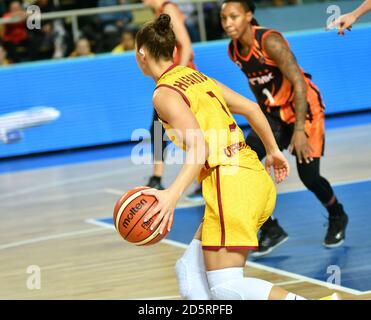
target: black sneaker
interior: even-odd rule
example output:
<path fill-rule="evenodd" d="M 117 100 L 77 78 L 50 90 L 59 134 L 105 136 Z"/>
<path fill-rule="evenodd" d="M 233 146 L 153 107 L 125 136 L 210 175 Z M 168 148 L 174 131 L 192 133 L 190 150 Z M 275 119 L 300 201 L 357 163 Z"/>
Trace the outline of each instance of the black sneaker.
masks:
<path fill-rule="evenodd" d="M 328 248 L 332 248 L 340 246 L 343 244 L 345 237 L 345 233 L 346 227 L 348 223 L 348 216 L 344 213 L 338 216 L 330 216 L 329 219 L 329 223 L 326 235 L 324 240 L 323 245 Z"/>
<path fill-rule="evenodd" d="M 185 199 L 191 202 L 198 203 L 203 203 L 204 201 L 202 193 L 202 187 L 203 186 L 199 185 L 194 192 L 186 196 Z"/>
<path fill-rule="evenodd" d="M 288 240 L 288 235 L 278 223 L 277 220 L 273 220 L 274 225 L 267 228 L 261 229 L 260 237 L 259 242 L 259 249 L 251 253 L 251 256 L 255 258 L 261 257 L 267 255 L 280 245 L 284 243 L 284 242 Z"/>
<path fill-rule="evenodd" d="M 164 188 L 161 183 L 161 178 L 154 176 L 152 176 L 149 180 L 149 181 L 146 186 L 160 190 L 164 190 Z"/>

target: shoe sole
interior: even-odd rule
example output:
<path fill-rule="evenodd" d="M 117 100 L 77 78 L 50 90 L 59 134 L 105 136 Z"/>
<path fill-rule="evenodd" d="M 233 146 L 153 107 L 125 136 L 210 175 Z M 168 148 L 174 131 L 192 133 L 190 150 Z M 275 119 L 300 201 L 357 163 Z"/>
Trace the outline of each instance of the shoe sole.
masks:
<path fill-rule="evenodd" d="M 275 245 L 267 250 L 267 251 L 259 253 L 260 252 L 255 252 L 251 253 L 251 256 L 254 258 L 258 258 L 269 254 L 270 253 L 279 246 L 286 242 L 287 241 L 289 237 L 287 236 Z"/>
<path fill-rule="evenodd" d="M 344 239 L 339 242 L 335 244 L 327 244 L 323 242 L 324 243 L 322 243 L 324 247 L 329 248 L 335 248 L 340 246 L 344 243 Z"/>

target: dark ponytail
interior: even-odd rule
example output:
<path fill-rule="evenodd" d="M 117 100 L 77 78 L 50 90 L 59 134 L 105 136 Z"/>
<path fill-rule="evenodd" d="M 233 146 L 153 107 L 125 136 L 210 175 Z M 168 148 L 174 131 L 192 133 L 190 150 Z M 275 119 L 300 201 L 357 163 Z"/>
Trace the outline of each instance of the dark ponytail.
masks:
<path fill-rule="evenodd" d="M 173 60 L 173 52 L 176 44 L 176 40 L 175 35 L 172 29 L 170 16 L 166 14 L 162 14 L 153 21 L 146 23 L 138 32 L 136 36 L 136 45 L 138 50 L 143 46 L 145 46 L 153 58 L 157 61 L 161 58 L 165 60 Z"/>
<path fill-rule="evenodd" d="M 171 19 L 169 15 L 165 14 L 161 14 L 154 22 L 154 28 L 157 33 L 161 36 L 165 36 L 169 33 L 171 29 L 171 25 L 170 23 Z"/>
<path fill-rule="evenodd" d="M 236 2 L 241 4 L 247 13 L 251 11 L 254 14 L 256 7 L 256 6 L 253 0 L 224 0 L 223 3 L 227 3 Z M 251 24 L 255 26 L 259 26 L 259 24 L 258 22 L 254 17 L 251 22 Z"/>

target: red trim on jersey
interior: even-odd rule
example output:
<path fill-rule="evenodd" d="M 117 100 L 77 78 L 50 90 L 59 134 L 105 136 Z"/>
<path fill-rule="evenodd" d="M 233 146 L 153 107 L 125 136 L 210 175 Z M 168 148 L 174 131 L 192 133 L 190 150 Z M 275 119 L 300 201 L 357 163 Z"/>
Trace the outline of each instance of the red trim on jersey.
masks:
<path fill-rule="evenodd" d="M 158 119 L 162 122 L 166 124 L 168 124 L 168 122 L 164 120 L 157 114 Z"/>
<path fill-rule="evenodd" d="M 155 90 L 161 87 L 166 87 L 172 89 L 180 94 L 188 106 L 189 107 L 191 107 L 190 101 L 188 99 L 179 89 L 173 87 L 173 86 L 165 84 L 162 84 L 158 85 L 155 89 Z"/>
<path fill-rule="evenodd" d="M 203 249 L 208 250 L 217 251 L 221 249 L 222 248 L 226 248 L 226 249 L 231 251 L 238 250 L 258 250 L 259 247 L 257 246 L 202 246 Z"/>
<path fill-rule="evenodd" d="M 217 196 L 219 213 L 221 228 L 221 246 L 224 246 L 225 244 L 225 233 L 224 218 L 222 204 L 221 192 L 220 185 L 220 180 L 219 167 L 220 166 L 216 167 L 216 178 Z"/>
<path fill-rule="evenodd" d="M 208 170 L 211 168 L 208 162 L 208 160 L 206 160 L 205 163 L 205 168 Z"/>
<path fill-rule="evenodd" d="M 229 125 L 229 128 L 231 132 L 234 132 L 235 131 L 237 126 L 236 123 L 233 123 Z"/>
<path fill-rule="evenodd" d="M 239 52 L 237 44 L 238 40 L 234 41 L 233 40 L 234 47 L 234 51 L 241 59 L 245 61 L 249 61 L 251 57 L 253 50 L 255 46 L 255 45 L 256 28 L 252 26 L 253 31 L 253 35 L 252 36 L 253 40 L 253 44 L 250 48 L 249 53 L 245 56 L 244 56 Z"/>
<path fill-rule="evenodd" d="M 162 73 L 159 79 L 160 79 L 168 72 L 177 66 L 178 65 L 174 63 Z"/>

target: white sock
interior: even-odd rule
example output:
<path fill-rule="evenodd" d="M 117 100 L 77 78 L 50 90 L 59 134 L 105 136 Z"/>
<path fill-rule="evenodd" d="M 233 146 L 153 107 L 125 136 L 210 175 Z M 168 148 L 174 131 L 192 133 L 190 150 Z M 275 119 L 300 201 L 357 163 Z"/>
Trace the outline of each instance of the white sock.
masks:
<path fill-rule="evenodd" d="M 289 292 L 285 299 L 286 300 L 307 300 L 307 299 L 303 297 L 290 292 Z"/>
<path fill-rule="evenodd" d="M 214 300 L 268 300 L 273 284 L 264 280 L 253 278 L 243 277 L 243 268 L 236 267 L 238 268 L 226 268 L 207 272 L 207 276 L 212 298 Z"/>
<path fill-rule="evenodd" d="M 193 239 L 183 255 L 176 263 L 176 272 L 178 285 L 180 294 L 183 299 L 192 300 L 210 300 L 211 298 L 205 270 L 204 259 L 202 249 L 201 241 Z"/>

